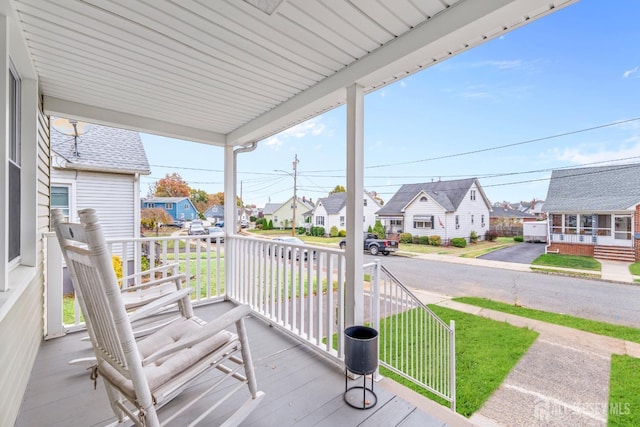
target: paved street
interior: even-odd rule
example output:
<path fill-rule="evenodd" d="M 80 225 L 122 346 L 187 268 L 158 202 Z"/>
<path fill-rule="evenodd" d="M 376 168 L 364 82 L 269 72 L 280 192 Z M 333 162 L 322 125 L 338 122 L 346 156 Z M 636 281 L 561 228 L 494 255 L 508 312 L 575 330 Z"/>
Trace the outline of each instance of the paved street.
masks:
<path fill-rule="evenodd" d="M 381 262 L 399 279 L 407 286 L 450 296 L 471 296 L 484 297 L 508 303 L 517 303 L 527 307 L 631 326 L 640 327 L 640 286 L 607 282 L 598 280 L 476 266 L 449 263 L 443 254 L 442 261 L 435 261 L 397 256 L 381 257 Z M 372 261 L 378 257 L 365 255 L 366 262 Z"/>

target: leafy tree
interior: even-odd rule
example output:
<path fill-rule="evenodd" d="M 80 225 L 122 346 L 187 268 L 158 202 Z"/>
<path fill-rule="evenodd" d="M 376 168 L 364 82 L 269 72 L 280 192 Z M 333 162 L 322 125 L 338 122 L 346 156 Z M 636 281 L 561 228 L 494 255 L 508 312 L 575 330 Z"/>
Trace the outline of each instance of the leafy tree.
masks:
<path fill-rule="evenodd" d="M 191 189 L 178 173 L 174 173 L 170 175 L 168 174 L 163 178 L 155 182 L 154 195 L 158 197 L 190 197 L 191 193 Z"/>
<path fill-rule="evenodd" d="M 211 203 L 211 205 L 224 205 L 224 192 L 216 192 L 218 193 L 210 194 L 209 196 L 209 200 Z"/>
<path fill-rule="evenodd" d="M 380 239 L 384 239 L 386 236 L 385 230 L 383 226 L 380 221 L 381 220 L 376 220 L 373 230 L 374 234 L 376 234 Z"/>
<path fill-rule="evenodd" d="M 190 198 L 195 207 L 198 212 L 202 213 L 210 206 L 209 201 L 209 195 L 204 190 L 198 189 L 192 189 L 191 191 Z"/>
<path fill-rule="evenodd" d="M 331 194 L 345 192 L 347 192 L 346 191 L 345 187 L 340 185 L 336 185 L 336 187 L 331 191 L 328 193 Z"/>
<path fill-rule="evenodd" d="M 145 227 L 149 229 L 155 229 L 157 236 L 160 223 L 167 223 L 172 221 L 173 219 L 164 209 L 160 208 L 145 208 L 141 210 L 141 224 Z"/>

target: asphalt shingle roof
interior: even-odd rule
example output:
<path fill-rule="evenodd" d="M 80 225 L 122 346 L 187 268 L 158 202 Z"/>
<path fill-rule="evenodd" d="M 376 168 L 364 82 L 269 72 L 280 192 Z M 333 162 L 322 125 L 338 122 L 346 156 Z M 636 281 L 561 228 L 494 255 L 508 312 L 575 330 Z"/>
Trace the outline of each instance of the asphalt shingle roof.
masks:
<path fill-rule="evenodd" d="M 535 215 L 520 211 L 520 210 L 508 208 L 500 207 L 493 207 L 493 209 L 490 213 L 490 218 L 537 218 Z"/>
<path fill-rule="evenodd" d="M 544 211 L 549 212 L 591 212 L 627 210 L 640 202 L 640 163 L 633 164 L 557 170 L 553 171 L 549 185 L 547 197 L 544 204 Z"/>
<path fill-rule="evenodd" d="M 274 213 L 281 205 L 282 207 L 282 203 L 266 203 L 263 209 L 263 214 L 266 215 L 270 215 Z"/>
<path fill-rule="evenodd" d="M 86 132 L 80 135 L 77 142 L 77 154 L 73 136 L 62 133 L 52 126 L 51 131 L 51 149 L 66 160 L 65 168 L 101 171 L 108 171 L 124 173 L 131 173 L 150 174 L 150 166 L 139 133 L 133 131 L 97 125 L 91 125 Z"/>
<path fill-rule="evenodd" d="M 327 197 L 319 199 L 317 204 L 322 203 L 328 215 L 329 214 L 335 214 L 339 213 L 341 209 L 345 206 L 346 202 L 346 193 L 341 192 L 331 194 Z"/>
<path fill-rule="evenodd" d="M 413 198 L 422 191 L 429 195 L 429 196 L 449 212 L 455 211 L 461 203 L 470 187 L 477 180 L 474 178 L 446 181 L 441 181 L 426 183 L 404 184 L 392 197 L 377 213 L 379 215 L 401 215 L 402 211 Z"/>

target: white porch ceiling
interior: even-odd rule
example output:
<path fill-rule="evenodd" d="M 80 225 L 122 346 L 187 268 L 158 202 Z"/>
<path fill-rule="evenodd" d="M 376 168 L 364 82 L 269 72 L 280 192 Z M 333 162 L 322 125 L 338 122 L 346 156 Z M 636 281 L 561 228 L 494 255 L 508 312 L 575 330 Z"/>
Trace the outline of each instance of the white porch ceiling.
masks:
<path fill-rule="evenodd" d="M 270 15 L 242 0 L 0 0 L 9 4 L 16 15 L 38 77 L 46 111 L 52 114 L 217 145 L 243 145 L 257 141 L 345 102 L 345 87 L 357 82 L 370 92 L 578 0 L 283 0 Z M 255 0 L 256 4 L 274 2 Z"/>

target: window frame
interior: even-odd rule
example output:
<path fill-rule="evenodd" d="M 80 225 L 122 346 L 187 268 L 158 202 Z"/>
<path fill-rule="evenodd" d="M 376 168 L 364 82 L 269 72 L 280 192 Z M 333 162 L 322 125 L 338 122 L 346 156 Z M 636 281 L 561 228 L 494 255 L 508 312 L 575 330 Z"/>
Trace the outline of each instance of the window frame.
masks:
<path fill-rule="evenodd" d="M 7 231 L 8 249 L 6 262 L 12 267 L 21 263 L 21 258 L 23 249 L 21 241 L 22 237 L 22 189 L 23 185 L 22 172 L 21 128 L 22 122 L 22 80 L 11 60 L 8 69 L 8 129 L 8 156 L 7 160 L 8 178 L 6 190 L 8 194 L 6 210 L 7 218 Z"/>

